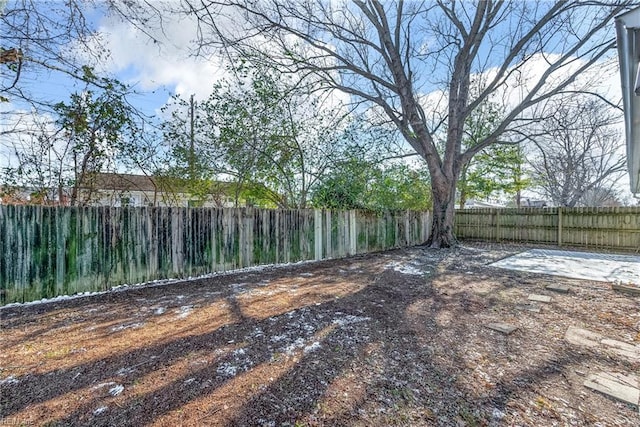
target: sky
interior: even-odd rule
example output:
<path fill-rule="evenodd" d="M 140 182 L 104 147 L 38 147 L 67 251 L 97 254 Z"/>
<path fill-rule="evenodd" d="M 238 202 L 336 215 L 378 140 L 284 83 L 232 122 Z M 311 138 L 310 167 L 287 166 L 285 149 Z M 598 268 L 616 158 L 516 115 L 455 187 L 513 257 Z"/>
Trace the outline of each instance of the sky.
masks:
<path fill-rule="evenodd" d="M 226 76 L 223 61 L 220 57 L 199 58 L 192 54 L 193 40 L 197 39 L 197 26 L 195 20 L 176 14 L 164 15 L 162 29 L 147 26 L 146 31 L 159 42 L 154 42 L 139 29 L 115 16 L 106 13 L 103 9 L 97 8 L 89 15 L 89 20 L 96 29 L 101 43 L 108 49 L 109 55 L 106 59 L 95 64 L 98 70 L 114 75 L 118 79 L 134 87 L 139 94 L 132 97 L 132 101 L 147 113 L 155 113 L 174 94 L 187 98 L 193 93 L 197 99 L 203 99 L 207 97 L 214 82 Z M 31 87 L 44 96 L 61 100 L 67 98 L 70 90 L 77 90 L 77 83 L 57 73 L 32 75 L 25 73 L 21 78 L 21 84 Z M 617 75 L 610 73 L 607 79 L 600 80 L 601 92 L 612 93 L 611 98 L 619 98 L 620 83 Z M 440 92 L 424 93 L 424 98 L 437 98 Z M 534 75 L 540 73 L 542 69 L 533 71 Z M 489 67 L 488 74 L 493 71 Z M 514 91 L 510 96 L 516 96 Z"/>
<path fill-rule="evenodd" d="M 193 93 L 196 99 L 206 99 L 214 82 L 225 76 L 224 64 L 220 58 L 212 57 L 208 58 L 196 57 L 191 54 L 192 41 L 197 37 L 197 25 L 190 19 L 176 15 L 167 15 L 163 17 L 163 29 L 146 28 L 160 43 L 155 43 L 138 29 L 117 17 L 106 14 L 99 8 L 88 16 L 96 29 L 101 41 L 110 53 L 108 59 L 96 64 L 98 70 L 111 74 L 121 81 L 133 86 L 137 92 L 128 99 L 132 104 L 148 115 L 160 114 L 160 108 L 169 101 L 172 95 L 176 94 L 186 99 Z M 66 101 L 70 92 L 80 89 L 77 83 L 56 73 L 35 75 L 24 73 L 22 82 L 44 97 Z M 620 79 L 615 71 L 597 82 L 599 92 L 608 94 L 611 99 L 619 99 Z M 0 104 L 0 111 L 17 110 L 24 107 L 17 103 Z M 440 92 L 424 93 L 424 99 L 440 99 Z M 621 189 L 628 185 L 626 175 L 621 182 Z M 517 96 L 514 94 L 504 94 L 507 98 Z"/>
<path fill-rule="evenodd" d="M 148 40 L 141 32 L 130 25 L 113 18 L 106 17 L 100 22 L 99 31 L 105 35 L 104 39 L 111 53 L 111 60 L 105 66 L 105 71 L 112 72 L 125 81 L 133 85 L 139 90 L 145 92 L 157 91 L 149 102 L 166 102 L 167 95 L 175 93 L 186 98 L 193 94 L 200 99 L 204 99 L 210 92 L 214 82 L 224 76 L 224 68 L 221 60 L 216 58 L 206 60 L 192 56 L 189 51 L 190 42 L 195 36 L 195 25 L 169 17 L 165 22 L 165 34 L 157 32 L 153 35 L 162 40 L 159 45 Z"/>
<path fill-rule="evenodd" d="M 214 58 L 208 60 L 191 56 L 189 48 L 190 43 L 196 36 L 196 26 L 191 22 L 187 22 L 174 16 L 164 16 L 163 30 L 149 30 L 160 43 L 154 43 L 144 34 L 129 23 L 123 21 L 117 17 L 105 13 L 104 9 L 97 8 L 87 14 L 88 21 L 96 30 L 95 40 L 88 43 L 97 46 L 98 42 L 108 50 L 109 54 L 98 62 L 78 50 L 76 56 L 88 64 L 95 66 L 96 70 L 108 74 L 133 87 L 137 94 L 132 96 L 131 100 L 135 105 L 148 114 L 156 114 L 174 93 L 188 98 L 192 93 L 201 100 L 207 97 L 214 82 L 224 76 L 224 68 L 220 59 Z M 20 85 L 37 94 L 40 98 L 58 101 L 67 101 L 70 92 L 81 90 L 84 85 L 63 74 L 30 68 L 27 62 L 20 77 Z M 11 106 L 0 105 L 5 110 L 9 108 L 25 108 L 22 104 L 14 102 Z M 46 7 L 46 2 L 37 1 L 33 2 L 40 7 Z M 69 51 L 74 51 L 74 46 L 68 46 Z"/>

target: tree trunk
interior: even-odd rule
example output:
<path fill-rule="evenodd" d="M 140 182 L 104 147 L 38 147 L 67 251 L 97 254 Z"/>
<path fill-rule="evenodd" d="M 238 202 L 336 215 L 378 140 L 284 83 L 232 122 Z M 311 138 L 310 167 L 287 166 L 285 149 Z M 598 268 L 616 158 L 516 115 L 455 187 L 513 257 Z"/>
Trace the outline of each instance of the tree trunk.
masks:
<path fill-rule="evenodd" d="M 442 179 L 432 180 L 433 214 L 431 233 L 427 244 L 432 248 L 442 248 L 453 247 L 457 245 L 457 240 L 454 233 L 455 196 L 456 180 L 454 179 L 440 178 Z"/>
<path fill-rule="evenodd" d="M 467 188 L 468 184 L 467 179 L 467 172 L 469 163 L 465 163 L 467 164 L 462 168 L 458 182 L 460 184 L 459 195 L 459 209 L 464 209 L 467 199 Z"/>
<path fill-rule="evenodd" d="M 464 207 L 467 203 L 467 191 L 464 186 L 460 189 L 460 209 L 464 209 Z"/>

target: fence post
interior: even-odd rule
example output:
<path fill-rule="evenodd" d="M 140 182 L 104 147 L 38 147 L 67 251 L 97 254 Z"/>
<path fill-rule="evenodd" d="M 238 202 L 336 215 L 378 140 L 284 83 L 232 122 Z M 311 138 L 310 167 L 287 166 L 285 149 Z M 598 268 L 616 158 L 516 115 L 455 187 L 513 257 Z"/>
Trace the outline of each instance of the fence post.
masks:
<path fill-rule="evenodd" d="M 325 213 L 325 223 L 326 223 L 324 244 L 326 248 L 326 258 L 333 258 L 334 256 L 332 237 L 332 211 L 328 209 Z"/>
<path fill-rule="evenodd" d="M 55 289 L 56 295 L 63 295 L 64 284 L 65 280 L 65 272 L 66 244 L 65 245 L 66 230 L 68 223 L 68 217 L 66 214 L 70 210 L 61 210 L 55 209 L 56 243 L 56 291 Z M 26 210 L 21 210 L 23 215 Z"/>
<path fill-rule="evenodd" d="M 500 240 L 500 212 L 499 208 L 496 208 L 495 212 L 496 230 L 496 242 L 499 242 Z"/>
<path fill-rule="evenodd" d="M 429 238 L 430 232 L 431 223 L 430 218 L 430 212 L 427 211 L 422 213 L 422 233 L 421 240 L 420 244 L 423 244 L 427 242 Z"/>
<path fill-rule="evenodd" d="M 244 239 L 239 242 L 242 245 L 244 254 L 243 253 L 242 267 L 249 267 L 253 265 L 254 233 L 254 209 L 251 207 L 247 207 L 242 210 L 243 221 L 242 226 L 244 235 Z"/>
<path fill-rule="evenodd" d="M 411 235 L 411 226 L 410 222 L 409 213 L 408 211 L 405 211 L 403 215 L 404 216 L 405 230 L 405 245 L 403 246 L 408 246 L 412 244 Z"/>
<path fill-rule="evenodd" d="M 322 211 L 319 209 L 314 209 L 314 234 L 315 256 L 315 260 L 321 260 L 322 258 Z"/>
<path fill-rule="evenodd" d="M 562 207 L 558 207 L 558 221 L 557 219 L 558 228 L 557 232 L 558 232 L 557 238 L 558 242 L 558 246 L 562 246 Z"/>
<path fill-rule="evenodd" d="M 355 255 L 357 252 L 357 241 L 356 212 L 354 209 L 349 212 L 349 255 Z"/>

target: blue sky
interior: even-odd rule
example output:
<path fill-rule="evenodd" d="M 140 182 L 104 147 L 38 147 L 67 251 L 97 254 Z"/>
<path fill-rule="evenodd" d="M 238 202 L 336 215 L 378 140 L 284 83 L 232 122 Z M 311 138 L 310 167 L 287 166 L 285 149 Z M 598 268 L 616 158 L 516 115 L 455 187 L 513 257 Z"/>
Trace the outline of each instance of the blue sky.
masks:
<path fill-rule="evenodd" d="M 148 115 L 155 114 L 174 92 L 187 97 L 193 93 L 200 98 L 206 97 L 212 84 L 220 73 L 215 72 L 220 62 L 194 58 L 189 56 L 188 45 L 195 36 L 195 26 L 166 17 L 164 31 L 153 31 L 161 43 L 155 44 L 133 26 L 105 13 L 105 9 L 97 8 L 86 14 L 89 24 L 97 30 L 96 37 L 111 53 L 106 59 L 98 62 L 80 52 L 76 56 L 81 63 L 94 66 L 98 70 L 132 86 L 137 94 L 130 96 L 130 101 Z M 55 102 L 67 101 L 71 92 L 84 90 L 84 84 L 62 73 L 33 66 L 26 60 L 19 81 L 19 87 L 30 92 L 37 98 Z M 35 1 L 35 5 L 42 8 L 52 19 L 55 15 L 51 3 Z M 12 109 L 22 109 L 28 107 L 17 99 L 12 99 L 12 105 L 0 105 L 3 110 Z M 63 48 L 70 52 L 74 51 L 74 45 L 68 45 Z M 56 0 L 58 6 L 62 5 L 61 0 Z M 9 1 L 8 8 L 12 7 Z"/>
<path fill-rule="evenodd" d="M 174 92 L 186 98 L 193 94 L 199 99 L 206 98 L 213 83 L 224 75 L 221 59 L 215 57 L 205 58 L 195 58 L 190 54 L 193 40 L 197 37 L 197 27 L 195 21 L 178 15 L 167 15 L 163 17 L 163 29 L 149 27 L 146 30 L 161 43 L 153 43 L 147 36 L 127 22 L 106 14 L 104 9 L 96 8 L 87 15 L 89 21 L 96 29 L 100 36 L 101 41 L 110 52 L 108 59 L 94 64 L 98 70 L 112 75 L 124 82 L 133 86 L 138 94 L 131 97 L 131 101 L 147 114 L 155 114 Z M 83 89 L 83 84 L 76 82 L 57 73 L 32 75 L 26 67 L 20 83 L 45 97 L 58 101 L 65 101 L 71 92 Z M 417 70 L 419 75 L 424 74 L 424 96 L 435 88 L 432 83 L 426 83 L 433 77 L 433 73 L 421 73 Z M 488 59 L 481 66 L 484 70 L 497 64 L 491 64 L 491 54 L 479 55 Z M 619 90 L 619 78 L 615 77 L 609 82 L 610 90 Z M 35 2 L 46 8 L 47 2 Z M 446 76 L 439 76 L 441 81 Z"/>

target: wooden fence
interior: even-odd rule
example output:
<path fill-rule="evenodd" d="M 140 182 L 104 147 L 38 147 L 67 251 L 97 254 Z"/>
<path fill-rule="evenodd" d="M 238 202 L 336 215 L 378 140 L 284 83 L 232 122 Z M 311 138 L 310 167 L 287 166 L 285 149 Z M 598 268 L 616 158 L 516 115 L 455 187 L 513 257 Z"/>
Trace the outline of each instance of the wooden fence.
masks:
<path fill-rule="evenodd" d="M 115 285 L 139 283 L 159 279 L 180 278 L 259 265 L 294 262 L 304 260 L 333 258 L 418 244 L 427 241 L 430 230 L 430 215 L 426 212 L 390 212 L 380 215 L 354 211 L 228 209 L 190 208 L 141 208 L 12 206 L 0 205 L 0 303 L 21 302 L 81 292 L 105 290 Z"/>
<path fill-rule="evenodd" d="M 455 228 L 456 236 L 461 239 L 475 239 L 493 241 L 529 242 L 582 247 L 594 249 L 611 249 L 638 252 L 640 248 L 640 207 L 616 207 L 614 208 L 533 208 L 511 209 L 473 209 L 456 211 Z"/>

